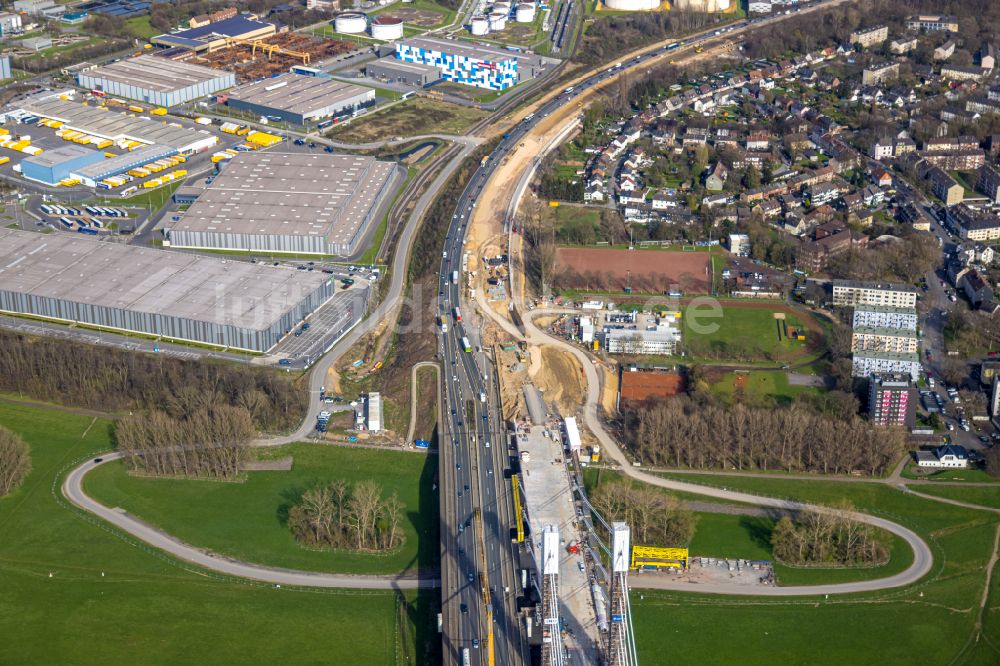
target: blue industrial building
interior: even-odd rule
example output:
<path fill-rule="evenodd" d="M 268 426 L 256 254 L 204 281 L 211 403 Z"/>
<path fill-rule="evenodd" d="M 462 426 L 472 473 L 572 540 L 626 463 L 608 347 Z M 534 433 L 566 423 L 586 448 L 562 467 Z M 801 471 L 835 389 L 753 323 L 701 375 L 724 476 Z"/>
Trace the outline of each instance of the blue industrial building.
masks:
<path fill-rule="evenodd" d="M 396 44 L 395 58 L 404 62 L 417 63 L 436 67 L 444 80 L 492 90 L 505 90 L 516 85 L 519 81 L 518 68 L 518 59 L 514 54 L 497 49 L 427 38 L 414 38 Z"/>
<path fill-rule="evenodd" d="M 125 18 L 147 14 L 151 6 L 151 2 L 144 0 L 92 0 L 76 7 L 75 11 L 83 11 Z"/>
<path fill-rule="evenodd" d="M 67 178 L 76 170 L 99 163 L 105 159 L 103 152 L 87 149 L 78 145 L 68 145 L 47 151 L 39 155 L 26 158 L 20 162 L 22 174 L 25 178 L 50 185 L 54 185 Z"/>

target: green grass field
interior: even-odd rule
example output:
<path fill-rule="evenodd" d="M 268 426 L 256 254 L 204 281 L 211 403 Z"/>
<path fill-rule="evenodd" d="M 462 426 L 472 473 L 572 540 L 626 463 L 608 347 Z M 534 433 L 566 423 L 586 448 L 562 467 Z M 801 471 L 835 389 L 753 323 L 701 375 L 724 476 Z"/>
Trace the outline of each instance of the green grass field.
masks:
<path fill-rule="evenodd" d="M 934 481 L 944 481 L 949 482 L 964 481 L 980 483 L 996 483 L 1000 487 L 1000 478 L 991 476 L 982 469 L 944 469 L 928 474 L 917 473 L 917 465 L 910 464 L 905 467 L 901 476 L 908 479 L 924 479 Z"/>
<path fill-rule="evenodd" d="M 924 485 L 912 485 L 913 490 L 924 494 L 971 503 L 987 507 L 1000 508 L 1000 484 L 991 487 L 977 486 L 970 486 L 964 487 L 940 485 Z"/>
<path fill-rule="evenodd" d="M 746 360 L 779 360 L 790 359 L 809 350 L 808 343 L 790 339 L 782 332 L 779 340 L 778 322 L 773 315 L 779 308 L 772 309 L 744 308 L 728 305 L 722 302 L 723 316 L 717 319 L 705 319 L 701 323 L 718 325 L 714 332 L 706 333 L 696 329 L 693 320 L 685 317 L 683 335 L 684 345 L 690 355 L 717 359 Z M 789 327 L 801 328 L 803 322 L 793 314 L 787 313 L 785 323 Z"/>
<path fill-rule="evenodd" d="M 437 496 L 431 489 L 436 472 L 437 458 L 411 453 L 306 444 L 298 444 L 267 451 L 269 457 L 294 456 L 292 471 L 252 471 L 243 483 L 139 477 L 128 475 L 121 463 L 113 462 L 99 468 L 86 477 L 86 492 L 108 506 L 120 507 L 193 545 L 251 562 L 286 568 L 364 574 L 396 573 L 434 567 L 437 553 Z M 337 478 L 353 482 L 375 478 L 382 486 L 384 497 L 396 490 L 403 504 L 405 543 L 396 551 L 384 554 L 305 549 L 295 541 L 284 520 L 288 510 L 303 490 L 315 484 L 331 482 Z"/>
<path fill-rule="evenodd" d="M 399 608 L 395 593 L 342 590 L 278 589 L 245 581 L 225 579 L 183 564 L 138 544 L 88 515 L 65 504 L 58 491 L 61 477 L 72 465 L 111 447 L 108 421 L 41 408 L 0 404 L 0 424 L 19 432 L 31 446 L 34 470 L 18 492 L 0 501 L 0 662 L 15 664 L 169 664 L 186 663 L 213 664 L 289 662 L 353 664 L 434 663 L 437 640 L 433 619 L 437 611 L 434 595 L 411 593 L 404 598 L 413 608 Z"/>
<path fill-rule="evenodd" d="M 791 385 L 786 372 L 763 371 L 750 371 L 744 375 L 746 379 L 740 390 L 745 401 L 751 404 L 758 404 L 762 399 L 771 398 L 780 404 L 790 403 L 794 398 L 800 395 L 819 392 L 821 389 L 815 387 Z M 720 378 L 711 384 L 712 392 L 730 399 L 734 399 L 738 389 L 736 379 L 738 375 L 734 372 L 727 372 L 722 374 Z"/>

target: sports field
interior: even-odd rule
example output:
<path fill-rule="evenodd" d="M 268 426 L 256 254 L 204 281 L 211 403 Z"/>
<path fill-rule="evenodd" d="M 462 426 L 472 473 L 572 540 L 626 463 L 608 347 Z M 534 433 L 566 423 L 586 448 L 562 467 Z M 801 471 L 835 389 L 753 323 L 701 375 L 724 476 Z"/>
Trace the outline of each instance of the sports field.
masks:
<path fill-rule="evenodd" d="M 654 250 L 630 250 L 591 248 L 559 247 L 556 251 L 555 271 L 560 286 L 572 289 L 607 291 L 623 291 L 629 286 L 633 292 L 652 293 L 663 293 L 679 289 L 685 294 L 705 294 L 711 291 L 711 256 L 709 252 Z"/>
<path fill-rule="evenodd" d="M 684 317 L 683 344 L 689 355 L 697 358 L 726 360 L 742 362 L 765 361 L 791 361 L 804 358 L 811 352 L 822 350 L 824 345 L 822 329 L 816 320 L 807 314 L 777 302 L 725 302 L 721 303 L 721 317 L 694 317 L 695 312 L 689 308 Z M 797 340 L 799 333 L 805 337 L 804 341 Z"/>
<path fill-rule="evenodd" d="M 222 578 L 164 556 L 139 544 L 64 503 L 58 489 L 63 474 L 73 465 L 111 447 L 108 421 L 40 408 L 0 404 L 0 423 L 22 435 L 31 447 L 34 470 L 16 493 L 0 502 L 0 662 L 14 664 L 115 664 L 352 663 L 379 664 L 435 662 L 431 651 L 437 643 L 434 600 L 426 594 L 337 590 L 323 591 L 273 587 Z"/>

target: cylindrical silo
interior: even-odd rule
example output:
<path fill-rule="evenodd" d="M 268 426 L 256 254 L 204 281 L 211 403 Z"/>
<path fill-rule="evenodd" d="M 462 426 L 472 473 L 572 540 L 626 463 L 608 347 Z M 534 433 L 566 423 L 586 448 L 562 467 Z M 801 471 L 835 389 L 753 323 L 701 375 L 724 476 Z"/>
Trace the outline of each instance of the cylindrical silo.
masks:
<path fill-rule="evenodd" d="M 370 28 L 372 37 L 376 39 L 388 41 L 402 39 L 404 35 L 404 24 L 402 20 L 398 18 L 389 16 L 381 16 L 372 19 Z"/>
<path fill-rule="evenodd" d="M 356 34 L 364 33 L 367 28 L 367 15 L 357 12 L 345 12 L 336 16 L 334 20 L 334 30 L 339 33 Z"/>
<path fill-rule="evenodd" d="M 489 22 L 486 16 L 479 15 L 472 17 L 470 27 L 471 35 L 482 36 L 488 34 L 489 30 Z"/>
<path fill-rule="evenodd" d="M 521 3 L 516 6 L 515 13 L 515 20 L 520 23 L 529 23 L 535 20 L 535 7 L 533 4 Z"/>
<path fill-rule="evenodd" d="M 488 16 L 490 32 L 491 31 L 495 32 L 504 30 L 506 26 L 507 14 L 499 11 L 494 11 Z"/>
<path fill-rule="evenodd" d="M 604 0 L 606 8 L 621 11 L 645 11 L 657 9 L 660 5 L 660 0 Z"/>

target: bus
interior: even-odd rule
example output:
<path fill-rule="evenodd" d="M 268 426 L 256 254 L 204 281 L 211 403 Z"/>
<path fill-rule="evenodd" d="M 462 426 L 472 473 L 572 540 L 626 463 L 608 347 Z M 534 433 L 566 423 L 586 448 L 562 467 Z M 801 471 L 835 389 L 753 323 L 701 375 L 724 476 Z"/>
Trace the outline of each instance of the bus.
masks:
<path fill-rule="evenodd" d="M 52 208 L 46 204 L 42 204 L 40 207 L 41 211 L 47 215 L 52 213 Z"/>
<path fill-rule="evenodd" d="M 471 661 L 470 652 L 468 648 L 463 648 L 463 666 L 471 666 Z"/>
<path fill-rule="evenodd" d="M 320 130 L 324 129 L 333 125 L 333 119 L 328 119 L 322 121 L 317 124 L 317 129 Z"/>
<path fill-rule="evenodd" d="M 74 225 L 72 221 L 71 221 L 65 217 L 60 217 L 59 220 L 65 227 L 72 229 Z"/>
<path fill-rule="evenodd" d="M 458 284 L 459 277 L 458 272 L 459 271 L 453 271 L 452 274 L 452 283 L 454 284 Z"/>
<path fill-rule="evenodd" d="M 471 353 L 472 349 L 469 339 L 466 337 L 462 337 L 462 344 L 464 352 Z"/>
<path fill-rule="evenodd" d="M 456 308 L 453 308 L 453 313 L 455 321 L 457 322 L 461 321 L 461 315 L 460 311 L 458 307 L 454 307 Z"/>

